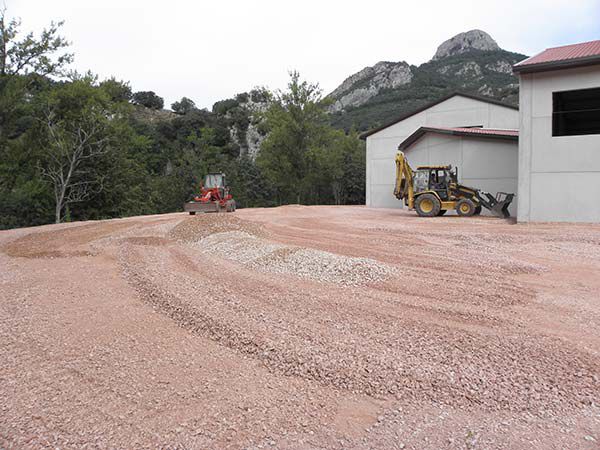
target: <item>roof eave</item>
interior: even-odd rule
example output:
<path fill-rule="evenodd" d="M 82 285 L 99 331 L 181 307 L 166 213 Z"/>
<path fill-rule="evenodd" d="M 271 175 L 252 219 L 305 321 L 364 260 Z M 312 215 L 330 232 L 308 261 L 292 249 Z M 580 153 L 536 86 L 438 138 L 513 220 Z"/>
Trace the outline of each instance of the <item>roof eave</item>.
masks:
<path fill-rule="evenodd" d="M 406 150 L 409 148 L 419 140 L 427 133 L 431 133 L 464 137 L 488 139 L 505 140 L 509 140 L 518 141 L 518 136 L 509 135 L 487 134 L 476 134 L 454 130 L 443 130 L 435 128 L 425 127 L 421 127 L 409 136 L 398 146 L 398 150 Z"/>
<path fill-rule="evenodd" d="M 517 65 L 513 66 L 513 73 L 519 74 L 524 73 L 531 73 L 548 71 L 587 66 L 600 64 L 600 55 L 595 55 L 582 58 L 548 62 L 542 63 Z"/>

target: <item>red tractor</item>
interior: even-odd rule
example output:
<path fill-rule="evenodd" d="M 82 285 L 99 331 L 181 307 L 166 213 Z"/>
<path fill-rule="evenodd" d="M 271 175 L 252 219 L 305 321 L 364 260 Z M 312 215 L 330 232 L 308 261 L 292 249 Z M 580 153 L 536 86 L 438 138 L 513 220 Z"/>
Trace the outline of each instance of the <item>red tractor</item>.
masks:
<path fill-rule="evenodd" d="M 184 204 L 184 211 L 189 212 L 190 215 L 194 215 L 198 212 L 234 212 L 236 208 L 236 203 L 232 196 L 229 192 L 229 188 L 226 184 L 225 179 L 225 174 L 221 173 L 208 173 L 200 189 L 200 195 L 196 196 L 193 200 Z"/>

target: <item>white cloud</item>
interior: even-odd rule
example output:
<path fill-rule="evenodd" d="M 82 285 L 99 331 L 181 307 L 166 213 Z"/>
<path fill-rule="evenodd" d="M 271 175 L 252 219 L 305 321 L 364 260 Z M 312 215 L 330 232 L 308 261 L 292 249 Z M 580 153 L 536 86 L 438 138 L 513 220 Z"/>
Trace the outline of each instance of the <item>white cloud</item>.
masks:
<path fill-rule="evenodd" d="M 103 77 L 112 75 L 130 81 L 134 90 L 153 90 L 164 97 L 167 105 L 183 96 L 191 97 L 199 106 L 211 107 L 212 103 L 259 85 L 277 88 L 285 86 L 288 70 L 298 69 L 304 78 L 320 83 L 326 92 L 331 91 L 349 75 L 380 60 L 405 60 L 413 65 L 429 60 L 441 42 L 460 32 L 475 28 L 486 30 L 504 49 L 531 54 L 550 46 L 600 38 L 598 0 L 523 0 L 518 2 L 458 0 L 450 1 L 347 1 L 231 0 L 212 1 L 96 0 L 5 0 L 9 15 L 21 16 L 24 29 L 39 30 L 51 20 L 65 19 L 63 34 L 72 41 L 76 59 L 74 67 L 81 71 L 89 69 Z"/>

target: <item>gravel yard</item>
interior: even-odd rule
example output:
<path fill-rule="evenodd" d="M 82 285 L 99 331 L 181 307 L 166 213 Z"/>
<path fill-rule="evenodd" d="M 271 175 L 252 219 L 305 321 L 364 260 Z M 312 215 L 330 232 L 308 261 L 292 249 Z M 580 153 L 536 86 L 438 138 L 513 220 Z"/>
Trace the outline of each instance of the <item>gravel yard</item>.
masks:
<path fill-rule="evenodd" d="M 488 217 L 463 218 L 451 216 L 427 219 L 405 211 L 346 207 L 289 207 L 239 210 L 233 214 L 159 215 L 106 221 L 66 224 L 0 232 L 0 448 L 213 448 L 368 449 L 372 448 L 461 449 L 600 448 L 600 225 L 551 224 L 522 225 Z"/>

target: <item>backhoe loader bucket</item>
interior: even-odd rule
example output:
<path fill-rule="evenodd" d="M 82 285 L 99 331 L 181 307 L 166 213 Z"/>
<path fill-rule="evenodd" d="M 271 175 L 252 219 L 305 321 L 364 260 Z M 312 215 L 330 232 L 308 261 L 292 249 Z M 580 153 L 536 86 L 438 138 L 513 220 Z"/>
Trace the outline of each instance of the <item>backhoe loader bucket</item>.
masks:
<path fill-rule="evenodd" d="M 481 204 L 489 210 L 498 217 L 503 218 L 509 218 L 510 216 L 508 209 L 514 197 L 513 193 L 498 192 L 494 198 L 490 193 L 479 191 L 478 196 Z"/>
<path fill-rule="evenodd" d="M 509 218 L 510 216 L 508 209 L 515 195 L 503 192 L 498 192 L 496 196 L 496 203 L 492 208 L 492 212 L 498 216 L 498 217 Z"/>
<path fill-rule="evenodd" d="M 193 215 L 197 212 L 219 212 L 221 208 L 220 204 L 217 202 L 199 202 L 191 201 L 184 204 L 184 211 L 188 212 Z"/>

